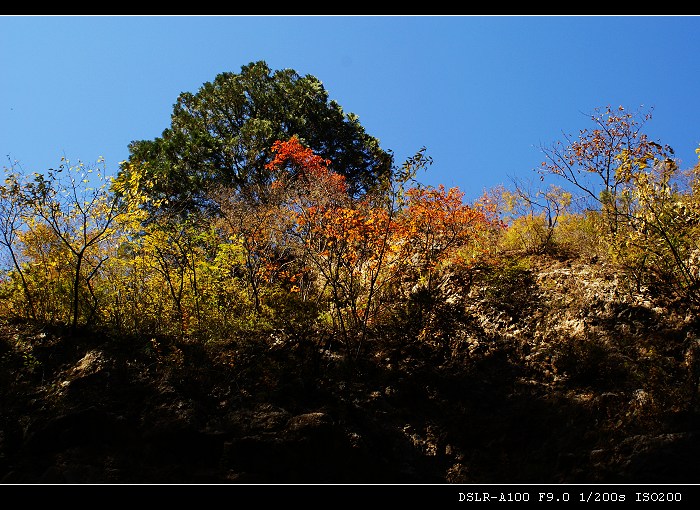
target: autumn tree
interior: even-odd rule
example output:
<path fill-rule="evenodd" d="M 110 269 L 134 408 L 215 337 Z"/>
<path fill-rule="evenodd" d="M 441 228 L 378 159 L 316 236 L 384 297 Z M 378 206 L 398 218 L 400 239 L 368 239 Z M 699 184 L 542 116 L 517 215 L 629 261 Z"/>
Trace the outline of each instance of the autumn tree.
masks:
<path fill-rule="evenodd" d="M 282 191 L 281 209 L 288 220 L 285 228 L 293 237 L 295 255 L 304 267 L 309 267 L 319 274 L 320 296 L 329 288 L 334 327 L 343 337 L 348 347 L 351 327 L 347 321 L 354 319 L 347 314 L 348 306 L 355 307 L 356 287 L 353 281 L 352 269 L 349 265 L 351 243 L 349 230 L 353 227 L 353 211 L 345 177 L 330 170 L 330 161 L 321 157 L 302 144 L 297 136 L 285 141 L 276 141 L 272 148 L 275 157 L 266 165 L 275 177 L 271 187 Z"/>
<path fill-rule="evenodd" d="M 328 289 L 334 328 L 344 340 L 348 355 L 357 356 L 368 334 L 370 324 L 380 317 L 382 305 L 398 298 L 397 287 L 407 276 L 425 279 L 429 288 L 435 269 L 461 247 L 475 239 L 490 223 L 483 212 L 464 203 L 464 193 L 456 189 L 432 188 L 419 185 L 414 178 L 417 170 L 431 163 L 422 150 L 393 172 L 375 191 L 360 198 L 352 198 L 347 192 L 347 183 L 344 177 L 329 168 L 330 161 L 320 157 L 294 137 L 274 144 L 275 157 L 268 167 L 280 177 L 272 186 L 285 188 L 287 200 L 284 204 L 290 223 L 289 229 L 296 235 L 299 258 L 318 272 L 321 289 Z"/>
<path fill-rule="evenodd" d="M 447 189 L 442 185 L 436 187 L 424 186 L 411 187 L 407 192 L 406 205 L 400 216 L 400 236 L 406 256 L 424 279 L 430 290 L 434 270 L 452 254 L 456 249 L 465 245 L 483 231 L 490 228 L 490 223 L 483 212 L 465 203 L 464 192 L 455 187 Z"/>
<path fill-rule="evenodd" d="M 286 239 L 285 219 L 281 214 L 278 199 L 271 199 L 274 190 L 270 190 L 267 201 L 251 200 L 239 191 L 230 188 L 220 187 L 209 195 L 216 205 L 221 226 L 228 244 L 239 248 L 242 255 L 242 265 L 250 297 L 256 312 L 261 312 L 263 288 L 266 282 L 271 282 L 289 266 L 293 263 L 290 253 L 290 247 Z"/>
<path fill-rule="evenodd" d="M 29 315 L 34 319 L 35 313 L 34 299 L 21 262 L 21 256 L 18 252 L 18 243 L 23 229 L 26 225 L 27 215 L 27 206 L 22 194 L 21 176 L 10 169 L 5 169 L 6 175 L 4 182 L 0 187 L 0 245 L 8 258 L 14 275 L 19 278 Z"/>
<path fill-rule="evenodd" d="M 99 249 L 99 245 L 111 235 L 116 220 L 120 214 L 119 204 L 110 191 L 111 180 L 104 174 L 104 170 L 88 167 L 82 163 L 73 166 L 63 157 L 59 169 L 51 169 L 45 174 L 35 173 L 33 179 L 25 184 L 23 191 L 23 201 L 40 221 L 39 226 L 43 225 L 48 228 L 58 244 L 66 250 L 73 259 L 70 265 L 72 274 L 71 281 L 71 317 L 69 321 L 74 330 L 77 326 L 80 315 L 81 291 L 85 291 L 89 296 L 89 316 L 94 313 L 99 302 L 92 283 L 107 258 Z"/>
<path fill-rule="evenodd" d="M 360 193 L 374 186 L 378 180 L 390 171 L 392 157 L 380 148 L 378 140 L 367 134 L 355 114 L 345 113 L 337 102 L 329 99 L 328 93 L 318 79 L 310 75 L 302 76 L 290 69 L 272 71 L 265 62 L 259 61 L 243 66 L 240 73 L 225 72 L 206 83 L 196 93 L 184 92 L 179 96 L 173 109 L 171 126 L 153 140 L 134 141 L 129 145 L 130 156 L 121 169 L 118 179 L 123 184 L 138 188 L 148 195 L 150 204 L 159 203 L 158 210 L 188 211 L 208 204 L 206 192 L 213 185 L 252 191 L 251 184 L 268 184 L 270 176 L 267 165 L 272 159 L 271 148 L 275 140 L 285 140 L 295 135 L 322 157 L 330 160 L 338 173 L 346 177 L 350 192 Z"/>
<path fill-rule="evenodd" d="M 560 187 L 552 184 L 544 190 L 535 188 L 532 183 L 522 179 L 513 179 L 511 188 L 502 190 L 503 213 L 509 226 L 505 239 L 506 246 L 516 246 L 528 253 L 544 253 L 555 248 L 554 243 L 555 233 L 560 220 L 571 206 L 572 194 Z"/>
<path fill-rule="evenodd" d="M 696 203 L 692 182 L 696 179 L 696 169 L 682 173 L 675 161 L 667 158 L 663 160 L 656 159 L 648 162 L 647 171 L 631 176 L 633 185 L 624 191 L 628 209 L 624 217 L 626 237 L 619 236 L 616 245 L 616 252 L 622 261 L 635 272 L 635 278 L 641 283 L 648 276 L 658 281 L 669 282 L 688 298 L 697 299 L 700 282 L 699 273 L 692 268 L 691 259 L 700 247 L 697 240 L 700 212 L 692 205 Z M 624 150 L 617 158 L 622 172 L 645 163 L 629 160 L 632 156 Z"/>
<path fill-rule="evenodd" d="M 599 212 L 605 226 L 603 234 L 614 257 L 633 274 L 639 288 L 644 281 L 673 281 L 688 295 L 695 294 L 698 284 L 697 276 L 688 269 L 688 259 L 695 245 L 688 227 L 695 224 L 696 219 L 690 215 L 691 209 L 682 207 L 683 198 L 692 192 L 674 158 L 672 148 L 650 140 L 643 130 L 644 123 L 651 119 L 651 113 L 627 113 L 623 107 L 616 108 L 595 109 L 591 117 L 595 127 L 581 130 L 577 139 L 569 136 L 550 147 L 542 148 L 546 158 L 540 169 L 543 174 L 553 175 L 563 179 L 589 201 L 589 208 Z"/>
<path fill-rule="evenodd" d="M 652 111 L 627 112 L 622 106 L 616 108 L 596 108 L 590 116 L 594 128 L 581 129 L 577 138 L 569 135 L 549 146 L 540 146 L 545 158 L 540 167 L 541 174 L 557 176 L 572 185 L 591 208 L 599 209 L 603 212 L 610 232 L 615 232 L 619 224 L 630 214 L 629 190 L 637 176 L 644 174 L 653 162 L 671 160 L 674 151 L 668 146 L 663 146 L 649 139 L 643 131 L 645 123 L 652 118 Z M 621 154 L 625 157 L 626 164 L 620 165 Z"/>
<path fill-rule="evenodd" d="M 275 177 L 272 188 L 282 191 L 280 203 L 288 222 L 285 230 L 291 234 L 290 245 L 301 268 L 310 268 L 317 274 L 316 278 L 307 270 L 299 272 L 299 292 L 308 298 L 314 284 L 320 298 L 328 290 L 333 329 L 339 333 L 345 344 L 348 355 L 357 356 L 367 334 L 369 323 L 378 310 L 381 302 L 378 297 L 393 275 L 391 255 L 395 226 L 394 217 L 396 212 L 394 171 L 388 176 L 370 193 L 358 198 L 349 193 L 347 179 L 330 168 L 331 161 L 316 154 L 296 137 L 276 142 L 273 147 L 275 156 L 268 166 Z"/>

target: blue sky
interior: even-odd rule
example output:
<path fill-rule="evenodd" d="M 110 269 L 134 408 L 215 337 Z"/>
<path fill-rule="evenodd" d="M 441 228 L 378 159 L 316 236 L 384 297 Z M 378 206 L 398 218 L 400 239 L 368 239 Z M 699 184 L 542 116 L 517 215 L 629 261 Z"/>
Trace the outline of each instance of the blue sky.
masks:
<path fill-rule="evenodd" d="M 222 71 L 239 72 L 242 65 L 264 59 L 273 69 L 288 68 L 316 76 L 345 111 L 357 114 L 366 131 L 379 139 L 382 147 L 393 151 L 399 163 L 425 145 L 435 164 L 418 178 L 428 184 L 458 186 L 472 199 L 491 186 L 509 183 L 511 177 L 531 178 L 542 157 L 539 147 L 591 125 L 587 115 L 597 107 L 622 105 L 629 110 L 653 107 L 655 111 L 646 131 L 654 139 L 674 147 L 684 169 L 695 164 L 700 135 L 700 17 L 690 16 L 483 16 L 166 16 L 28 17 L 0 16 L 0 155 L 3 167 L 16 160 L 26 172 L 43 171 L 58 164 L 61 156 L 90 163 L 103 155 L 109 172 L 116 173 L 119 161 L 127 159 L 129 141 L 155 138 L 169 125 L 172 107 L 181 91 L 195 92 Z"/>

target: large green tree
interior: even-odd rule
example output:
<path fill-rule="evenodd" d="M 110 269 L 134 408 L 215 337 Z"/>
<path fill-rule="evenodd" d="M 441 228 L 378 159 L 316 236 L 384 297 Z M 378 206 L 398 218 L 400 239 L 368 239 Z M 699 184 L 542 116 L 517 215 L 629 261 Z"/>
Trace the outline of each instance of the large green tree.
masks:
<path fill-rule="evenodd" d="M 393 162 L 391 155 L 380 148 L 378 140 L 365 132 L 356 115 L 344 112 L 340 105 L 329 97 L 321 82 L 312 75 L 301 76 L 292 69 L 272 71 L 263 60 L 242 66 L 240 74 L 222 72 L 211 82 L 205 83 L 196 94 L 185 92 L 180 95 L 173 109 L 171 126 L 163 131 L 162 136 L 151 140 L 134 141 L 129 146 L 130 156 L 120 170 L 117 189 L 135 191 L 148 198 L 148 202 L 172 209 L 186 210 L 206 204 L 206 191 L 212 185 L 233 187 L 239 190 L 253 190 L 269 182 L 269 171 L 264 168 L 272 157 L 271 148 L 275 141 L 296 135 L 319 156 L 330 160 L 333 168 L 347 178 L 352 194 L 363 194 L 390 172 Z"/>

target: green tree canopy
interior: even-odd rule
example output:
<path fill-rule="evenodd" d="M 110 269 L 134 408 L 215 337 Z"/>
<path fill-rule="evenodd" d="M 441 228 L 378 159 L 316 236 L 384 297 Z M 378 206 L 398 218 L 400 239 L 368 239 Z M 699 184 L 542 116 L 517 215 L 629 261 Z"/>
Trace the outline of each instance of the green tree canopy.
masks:
<path fill-rule="evenodd" d="M 317 154 L 331 161 L 334 170 L 346 176 L 352 192 L 359 195 L 370 189 L 392 170 L 393 157 L 380 148 L 378 140 L 365 132 L 356 115 L 344 112 L 340 105 L 329 97 L 321 82 L 312 75 L 301 76 L 291 69 L 272 71 L 263 60 L 242 66 L 240 74 L 222 72 L 211 82 L 205 83 L 196 94 L 187 92 L 180 94 L 173 110 L 171 127 L 164 130 L 160 138 L 131 142 L 129 160 L 123 163 L 118 178 L 118 189 L 129 188 L 147 196 L 149 202 L 184 210 L 203 205 L 206 189 L 212 184 L 230 186 L 240 190 L 252 189 L 269 181 L 269 171 L 264 168 L 271 158 L 271 147 L 274 141 L 296 135 Z"/>

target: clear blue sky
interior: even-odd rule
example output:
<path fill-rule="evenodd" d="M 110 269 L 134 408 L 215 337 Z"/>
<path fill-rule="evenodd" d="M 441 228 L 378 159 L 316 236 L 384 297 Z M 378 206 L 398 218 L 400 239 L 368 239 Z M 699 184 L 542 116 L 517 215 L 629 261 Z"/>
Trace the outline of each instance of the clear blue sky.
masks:
<path fill-rule="evenodd" d="M 368 133 L 378 138 L 383 148 L 393 150 L 399 163 L 425 145 L 435 164 L 419 179 L 428 184 L 458 186 L 472 198 L 496 184 L 508 184 L 511 176 L 532 177 L 543 156 L 537 147 L 560 139 L 563 131 L 574 133 L 591 125 L 586 115 L 597 107 L 622 105 L 629 110 L 654 106 L 654 116 L 646 130 L 653 139 L 672 146 L 685 169 L 698 161 L 694 151 L 700 142 L 700 17 L 640 16 L 621 17 L 499 16 L 322 16 L 144 17 L 0 16 L 0 154 L 3 166 L 16 159 L 26 172 L 43 171 L 58 164 L 61 156 L 90 163 L 103 155 L 109 171 L 115 174 L 119 161 L 127 159 L 129 141 L 158 137 L 169 124 L 172 107 L 181 91 L 195 92 L 222 71 L 239 72 L 242 65 L 264 59 L 273 69 L 288 68 L 316 76 L 345 111 L 357 114 Z"/>

